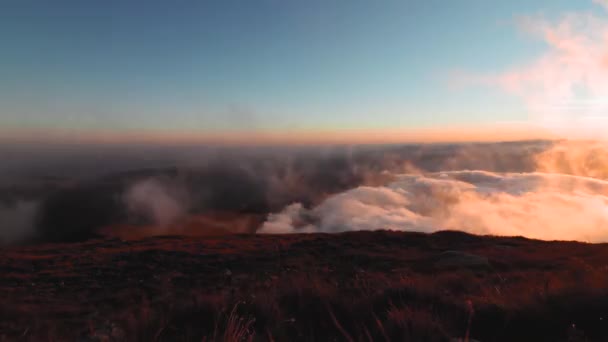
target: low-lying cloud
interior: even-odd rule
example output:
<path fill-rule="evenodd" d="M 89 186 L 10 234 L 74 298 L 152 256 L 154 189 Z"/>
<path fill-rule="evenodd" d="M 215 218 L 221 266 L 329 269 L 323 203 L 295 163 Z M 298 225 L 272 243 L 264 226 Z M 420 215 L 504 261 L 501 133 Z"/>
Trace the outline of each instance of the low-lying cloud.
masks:
<path fill-rule="evenodd" d="M 430 232 L 443 229 L 455 229 L 482 234 L 515 235 L 544 239 L 571 239 L 589 241 L 607 241 L 604 233 L 608 170 L 608 147 L 602 142 L 564 141 L 560 142 L 530 141 L 516 143 L 384 146 L 349 148 L 335 150 L 261 151 L 256 154 L 236 154 L 190 166 L 163 168 L 138 168 L 131 171 L 83 180 L 36 178 L 23 184 L 0 188 L 0 243 L 39 241 L 80 241 L 106 234 L 121 236 L 151 235 L 216 232 L 265 233 L 324 232 L 385 229 L 421 231 Z"/>
<path fill-rule="evenodd" d="M 162 227 L 167 226 L 186 214 L 185 194 L 174 187 L 167 186 L 157 179 L 146 179 L 135 184 L 128 189 L 123 197 L 129 214 L 136 216 L 138 218 Z"/>
<path fill-rule="evenodd" d="M 523 236 L 534 238 L 552 240 L 608 241 L 608 182 L 596 179 L 562 174 L 532 173 L 521 174 L 478 171 L 454 171 L 417 175 L 398 175 L 396 181 L 381 187 L 360 187 L 332 196 L 316 207 L 308 209 L 299 204 L 292 204 L 279 213 L 270 215 L 259 233 L 332 232 L 383 229 L 430 232 L 447 229 L 460 230 L 476 234 Z"/>
<path fill-rule="evenodd" d="M 560 173 L 602 179 L 608 179 L 608 144 L 604 141 L 563 141 L 556 144 L 551 148 L 535 154 L 534 161 L 536 165 L 535 170 L 542 172 L 555 173 Z"/>

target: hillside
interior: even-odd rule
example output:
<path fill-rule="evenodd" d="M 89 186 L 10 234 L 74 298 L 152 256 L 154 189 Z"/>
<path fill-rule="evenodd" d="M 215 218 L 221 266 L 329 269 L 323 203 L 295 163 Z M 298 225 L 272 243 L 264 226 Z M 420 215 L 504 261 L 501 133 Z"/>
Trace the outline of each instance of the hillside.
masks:
<path fill-rule="evenodd" d="M 285 235 L 237 235 L 185 237 L 157 237 L 139 240 L 102 239 L 70 244 L 45 244 L 0 250 L 0 340 L 13 341 L 195 341 L 208 340 L 300 341 L 445 341 L 467 337 L 482 341 L 608 341 L 608 245 L 567 242 L 547 242 L 517 238 L 480 237 L 457 232 L 442 232 L 430 234 L 379 231 L 335 234 Z"/>

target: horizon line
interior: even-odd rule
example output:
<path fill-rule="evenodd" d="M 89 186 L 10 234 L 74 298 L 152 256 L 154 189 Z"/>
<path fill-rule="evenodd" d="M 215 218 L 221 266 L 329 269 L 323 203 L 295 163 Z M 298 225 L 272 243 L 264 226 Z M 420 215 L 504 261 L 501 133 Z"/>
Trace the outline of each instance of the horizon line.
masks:
<path fill-rule="evenodd" d="M 461 143 L 539 140 L 553 140 L 562 138 L 540 127 L 523 122 L 511 122 L 509 123 L 483 124 L 472 126 L 456 125 L 441 127 L 423 127 L 360 129 L 353 128 L 343 129 L 308 129 L 262 130 L 205 131 L 189 130 L 147 130 L 119 131 L 86 129 L 78 130 L 30 128 L 9 129 L 0 130 L 0 144 L 77 144 L 100 145 L 142 144 L 161 145 L 218 145 L 222 146 L 249 145 L 261 146 L 290 145 L 364 145 L 414 143 Z"/>

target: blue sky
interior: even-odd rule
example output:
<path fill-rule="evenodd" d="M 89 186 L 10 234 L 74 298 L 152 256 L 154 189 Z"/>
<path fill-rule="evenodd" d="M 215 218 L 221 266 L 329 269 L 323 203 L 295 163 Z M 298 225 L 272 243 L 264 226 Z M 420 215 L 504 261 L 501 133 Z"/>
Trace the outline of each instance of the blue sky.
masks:
<path fill-rule="evenodd" d="M 545 51 L 545 44 L 522 33 L 514 23 L 520 15 L 542 15 L 552 19 L 567 11 L 600 11 L 599 6 L 584 0 L 491 1 L 479 0 L 341 1 L 337 0 L 145 1 L 53 1 L 5 0 L 0 3 L 0 123 L 4 130 L 110 130 L 191 131 L 256 130 L 406 128 L 478 124 L 526 120 L 528 113 L 522 99 L 493 87 L 454 88 L 449 86 L 448 77 L 455 69 L 490 73 L 522 64 Z"/>

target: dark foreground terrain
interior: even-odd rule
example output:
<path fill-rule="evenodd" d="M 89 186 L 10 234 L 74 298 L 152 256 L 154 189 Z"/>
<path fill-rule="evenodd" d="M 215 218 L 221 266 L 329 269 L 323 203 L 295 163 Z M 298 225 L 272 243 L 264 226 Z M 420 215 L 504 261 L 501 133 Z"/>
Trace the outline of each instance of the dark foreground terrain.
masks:
<path fill-rule="evenodd" d="M 0 340 L 13 341 L 399 341 L 448 341 L 452 340 L 507 341 L 608 341 L 608 246 L 566 242 L 545 242 L 516 238 L 478 237 L 455 232 L 443 232 L 432 234 L 385 232 L 358 232 L 332 235 L 290 235 L 282 236 L 236 235 L 205 237 L 159 237 L 134 241 L 109 239 L 70 244 L 52 244 L 4 249 L 0 253 Z"/>

